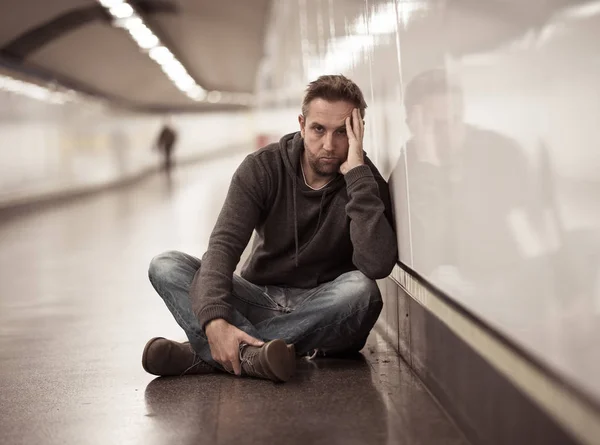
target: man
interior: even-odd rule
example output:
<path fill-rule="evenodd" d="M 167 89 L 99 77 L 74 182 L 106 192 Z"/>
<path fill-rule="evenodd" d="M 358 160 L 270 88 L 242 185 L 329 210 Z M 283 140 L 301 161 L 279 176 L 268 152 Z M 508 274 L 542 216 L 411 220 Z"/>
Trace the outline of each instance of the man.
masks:
<path fill-rule="evenodd" d="M 381 296 L 374 280 L 388 276 L 397 260 L 396 240 L 391 221 L 391 209 L 387 184 L 363 151 L 363 121 L 366 105 L 359 87 L 343 75 L 321 77 L 308 86 L 299 118 L 300 132 L 284 136 L 281 140 L 247 156 L 233 176 L 226 199 L 210 238 L 208 249 L 201 260 L 179 252 L 168 252 L 153 258 L 149 271 L 149 279 L 189 338 L 189 343 L 180 343 L 160 338 L 150 340 L 144 350 L 142 362 L 147 372 L 157 375 L 176 375 L 205 373 L 219 370 L 281 382 L 289 379 L 294 372 L 296 355 L 354 353 L 362 348 L 382 308 Z M 251 255 L 238 277 L 234 270 L 254 230 L 256 235 Z"/>
<path fill-rule="evenodd" d="M 170 173 L 172 169 L 173 163 L 172 159 L 176 141 L 177 141 L 177 134 L 172 125 L 172 120 L 170 117 L 162 128 L 157 140 L 156 145 L 157 150 L 161 153 L 164 159 L 163 167 L 166 172 Z"/>

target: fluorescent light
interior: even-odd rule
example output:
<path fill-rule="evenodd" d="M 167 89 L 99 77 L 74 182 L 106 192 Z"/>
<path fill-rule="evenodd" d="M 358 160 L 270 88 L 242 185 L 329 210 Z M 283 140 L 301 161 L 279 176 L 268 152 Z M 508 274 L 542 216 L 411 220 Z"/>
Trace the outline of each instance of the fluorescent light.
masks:
<path fill-rule="evenodd" d="M 107 11 L 116 18 L 121 19 L 132 17 L 134 13 L 133 8 L 129 4 L 125 3 L 121 3 L 116 5 L 112 7 Z"/>
<path fill-rule="evenodd" d="M 129 32 L 130 34 L 142 49 L 151 49 L 159 45 L 159 41 L 158 37 L 153 34 L 145 25 L 141 25 L 145 28 L 138 28 L 130 29 Z"/>
<path fill-rule="evenodd" d="M 219 91 L 210 91 L 207 96 L 207 101 L 211 103 L 216 103 L 220 101 L 222 96 L 221 92 Z"/>
<path fill-rule="evenodd" d="M 214 103 L 224 100 L 234 103 L 246 104 L 251 102 L 254 96 L 250 95 L 242 96 L 230 94 L 223 99 L 222 93 L 218 91 L 213 91 L 207 94 L 206 90 L 199 86 L 181 63 L 167 47 L 162 44 L 160 40 L 144 22 L 142 18 L 137 14 L 132 6 L 123 0 L 98 0 L 101 5 L 105 7 L 114 18 L 113 25 L 126 30 L 138 46 L 142 50 L 159 65 L 161 69 L 177 88 L 193 100 L 198 101 L 207 100 Z"/>
<path fill-rule="evenodd" d="M 152 48 L 149 52 L 149 57 L 151 58 L 161 65 L 165 65 L 170 61 L 175 59 L 174 55 L 167 48 L 163 46 L 159 46 Z"/>
<path fill-rule="evenodd" d="M 113 24 L 118 27 L 127 29 L 131 30 L 145 24 L 139 16 L 132 15 L 132 16 L 127 17 L 120 19 L 113 20 Z"/>
<path fill-rule="evenodd" d="M 177 88 L 184 92 L 186 92 L 191 89 L 196 85 L 194 81 L 190 76 L 186 74 L 187 75 L 176 77 L 178 78 L 172 79 L 174 82 Z"/>
<path fill-rule="evenodd" d="M 97 0 L 106 8 L 111 8 L 120 4 L 124 4 L 124 0 Z"/>
<path fill-rule="evenodd" d="M 4 75 L 0 75 L 0 89 L 8 92 L 25 96 L 38 100 L 56 104 L 63 104 L 67 102 L 76 100 L 77 96 L 75 92 L 71 90 L 64 91 L 56 91 L 46 87 L 32 83 L 19 80 Z"/>
<path fill-rule="evenodd" d="M 200 87 L 196 85 L 187 91 L 186 93 L 189 98 L 196 101 L 203 101 L 206 97 L 207 94 L 205 90 Z"/>
<path fill-rule="evenodd" d="M 181 63 L 177 59 L 173 59 L 162 65 L 166 73 L 171 75 L 173 79 L 183 76 L 187 75 L 187 72 Z"/>
<path fill-rule="evenodd" d="M 234 98 L 232 93 L 227 92 L 223 92 L 221 95 L 221 102 L 225 104 L 233 103 L 232 102 L 233 98 Z"/>
<path fill-rule="evenodd" d="M 149 49 L 159 45 L 159 39 L 154 34 L 143 22 L 140 17 L 132 17 L 119 21 L 116 25 L 125 29 L 126 29 L 138 44 L 138 45 L 144 49 Z"/>

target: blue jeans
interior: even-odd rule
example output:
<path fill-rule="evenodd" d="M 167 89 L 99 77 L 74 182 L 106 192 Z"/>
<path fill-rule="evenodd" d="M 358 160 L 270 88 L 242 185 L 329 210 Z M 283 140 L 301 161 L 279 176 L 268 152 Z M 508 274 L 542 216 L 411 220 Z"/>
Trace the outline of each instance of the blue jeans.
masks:
<path fill-rule="evenodd" d="M 294 344 L 298 355 L 305 355 L 316 349 L 326 354 L 356 352 L 363 348 L 367 338 L 381 311 L 383 304 L 380 292 L 374 280 L 369 279 L 361 271 L 351 271 L 340 276 L 336 279 L 311 289 L 306 289 L 255 285 L 237 275 L 233 276 L 233 288 L 228 302 L 233 308 L 232 323 L 247 334 L 264 341 L 282 339 L 289 344 Z M 223 369 L 212 357 L 205 334 L 192 310 L 189 291 L 193 278 L 201 266 L 199 259 L 181 252 L 171 251 L 156 256 L 151 262 L 149 270 L 150 281 L 188 337 L 191 345 L 201 360 L 218 368 Z"/>

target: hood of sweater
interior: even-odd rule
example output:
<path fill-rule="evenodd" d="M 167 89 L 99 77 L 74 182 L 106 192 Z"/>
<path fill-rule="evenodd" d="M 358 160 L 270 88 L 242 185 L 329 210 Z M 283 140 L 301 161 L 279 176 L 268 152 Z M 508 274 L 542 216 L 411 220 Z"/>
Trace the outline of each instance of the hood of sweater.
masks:
<path fill-rule="evenodd" d="M 300 132 L 295 132 L 284 136 L 280 139 L 279 146 L 284 164 L 287 172 L 292 181 L 293 187 L 294 232 L 295 236 L 295 260 L 296 268 L 298 265 L 298 253 L 299 249 L 298 234 L 297 195 L 299 193 L 309 196 L 320 196 L 321 198 L 317 228 L 318 229 L 321 218 L 325 196 L 336 192 L 341 188 L 345 186 L 343 175 L 339 174 L 326 186 L 318 190 L 313 190 L 304 185 L 299 186 L 298 182 L 301 175 L 300 165 L 303 153 L 305 149 L 304 144 L 304 140 Z"/>

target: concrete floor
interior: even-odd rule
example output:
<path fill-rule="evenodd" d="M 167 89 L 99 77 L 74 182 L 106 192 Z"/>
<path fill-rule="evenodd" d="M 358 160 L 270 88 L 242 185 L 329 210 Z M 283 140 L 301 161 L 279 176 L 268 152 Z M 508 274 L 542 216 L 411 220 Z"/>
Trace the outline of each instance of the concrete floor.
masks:
<path fill-rule="evenodd" d="M 147 280 L 147 266 L 152 256 L 165 250 L 178 249 L 200 256 L 206 248 L 209 234 L 233 172 L 243 155 L 180 170 L 169 183 L 164 177 L 152 177 L 129 187 L 34 211 L 0 215 L 0 444 L 124 444 L 227 443 L 420 444 L 463 444 L 465 440 L 412 373 L 374 333 L 364 351 L 364 361 L 300 360 L 297 376 L 285 385 L 221 375 L 157 378 L 144 372 L 139 361 L 145 341 L 156 335 L 182 340 L 183 334 Z"/>

